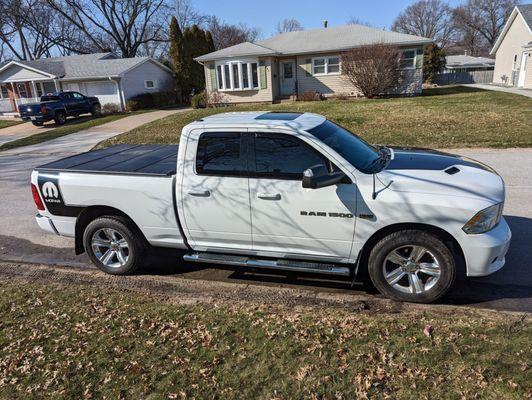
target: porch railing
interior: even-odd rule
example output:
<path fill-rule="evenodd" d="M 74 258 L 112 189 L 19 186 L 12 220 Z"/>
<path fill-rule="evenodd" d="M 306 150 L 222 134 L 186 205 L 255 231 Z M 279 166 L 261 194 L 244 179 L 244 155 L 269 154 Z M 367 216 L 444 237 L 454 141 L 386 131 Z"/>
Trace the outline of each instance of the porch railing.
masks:
<path fill-rule="evenodd" d="M 0 99 L 0 112 L 4 113 L 8 113 L 13 111 L 13 107 L 11 102 L 10 99 Z"/>
<path fill-rule="evenodd" d="M 16 100 L 17 106 L 26 104 L 35 103 L 39 103 L 40 101 L 40 97 L 32 97 L 30 98 L 17 98 Z"/>

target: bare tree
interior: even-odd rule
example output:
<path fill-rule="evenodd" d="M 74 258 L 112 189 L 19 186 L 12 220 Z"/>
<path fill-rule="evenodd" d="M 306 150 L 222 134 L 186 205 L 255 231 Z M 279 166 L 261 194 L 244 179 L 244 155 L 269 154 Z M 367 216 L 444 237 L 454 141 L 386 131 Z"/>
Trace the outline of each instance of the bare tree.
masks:
<path fill-rule="evenodd" d="M 521 2 L 518 0 L 468 0 L 465 4 L 454 9 L 453 15 L 455 23 L 458 28 L 463 30 L 467 29 L 477 32 L 486 40 L 490 47 L 493 46 L 501 31 L 509 15 L 515 6 Z"/>
<path fill-rule="evenodd" d="M 350 25 L 361 25 L 369 27 L 375 27 L 374 25 L 366 21 L 359 19 L 358 17 L 352 16 L 347 20 L 347 24 Z"/>
<path fill-rule="evenodd" d="M 278 23 L 276 29 L 278 34 L 296 31 L 300 31 L 304 29 L 300 22 L 295 19 L 291 18 L 289 19 L 285 19 L 279 22 Z"/>
<path fill-rule="evenodd" d="M 443 48 L 451 41 L 454 33 L 454 27 L 452 21 L 452 12 L 448 5 L 440 0 L 421 0 L 409 6 L 401 13 L 397 17 L 392 25 L 392 30 L 394 31 L 430 38 L 435 39 Z"/>
<path fill-rule="evenodd" d="M 371 98 L 388 93 L 400 84 L 403 77 L 402 70 L 400 66 L 401 52 L 399 48 L 389 44 L 380 43 L 372 45 L 357 47 L 342 54 L 342 72 L 347 80 L 351 84 L 368 98 Z"/>
<path fill-rule="evenodd" d="M 175 16 L 179 25 L 182 30 L 193 25 L 203 26 L 204 24 L 208 22 L 209 17 L 200 13 L 193 5 L 190 0 L 175 0 Z"/>
<path fill-rule="evenodd" d="M 45 0 L 51 8 L 82 33 L 92 45 L 102 51 L 107 51 L 114 48 L 124 57 L 134 57 L 138 53 L 140 48 L 149 43 L 167 41 L 167 23 L 166 18 L 168 7 L 166 0 Z"/>
<path fill-rule="evenodd" d="M 44 6 L 37 0 L 3 0 L 0 4 L 0 41 L 5 48 L 7 48 L 14 58 L 22 60 L 29 60 L 38 58 L 49 55 L 51 50 L 54 46 L 54 42 L 47 37 L 42 31 L 51 29 L 55 22 L 55 16 L 50 14 L 50 9 Z M 35 27 L 38 23 L 38 29 Z"/>
<path fill-rule="evenodd" d="M 235 25 L 225 23 L 215 16 L 211 16 L 207 22 L 206 27 L 211 33 L 216 49 L 219 49 L 235 45 L 246 41 L 251 42 L 258 40 L 261 31 L 257 28 L 249 27 L 242 23 Z"/>

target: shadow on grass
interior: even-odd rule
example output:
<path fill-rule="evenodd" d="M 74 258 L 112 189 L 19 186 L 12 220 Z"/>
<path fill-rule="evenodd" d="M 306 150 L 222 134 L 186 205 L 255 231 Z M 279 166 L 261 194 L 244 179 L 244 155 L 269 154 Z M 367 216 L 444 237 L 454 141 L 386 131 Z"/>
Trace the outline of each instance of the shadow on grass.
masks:
<path fill-rule="evenodd" d="M 458 94 L 475 93 L 482 92 L 486 92 L 486 90 L 478 88 L 465 86 L 455 85 L 457 86 L 447 86 L 435 88 L 428 89 L 424 89 L 421 96 L 438 96 Z"/>

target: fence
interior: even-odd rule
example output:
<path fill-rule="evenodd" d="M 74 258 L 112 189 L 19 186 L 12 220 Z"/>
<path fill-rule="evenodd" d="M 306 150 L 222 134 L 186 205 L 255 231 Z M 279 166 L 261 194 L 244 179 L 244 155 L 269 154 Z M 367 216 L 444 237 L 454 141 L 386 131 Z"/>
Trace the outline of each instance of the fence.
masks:
<path fill-rule="evenodd" d="M 480 70 L 482 71 L 460 72 L 456 72 L 444 73 L 436 75 L 435 82 L 439 85 L 443 85 L 465 83 L 492 83 L 494 70 Z"/>

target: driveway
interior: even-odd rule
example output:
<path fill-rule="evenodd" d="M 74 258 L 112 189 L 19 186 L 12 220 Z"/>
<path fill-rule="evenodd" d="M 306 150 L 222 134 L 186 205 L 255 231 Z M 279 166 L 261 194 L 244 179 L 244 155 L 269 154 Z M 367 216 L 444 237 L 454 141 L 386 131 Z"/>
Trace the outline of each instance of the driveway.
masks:
<path fill-rule="evenodd" d="M 55 124 L 50 124 L 40 127 L 35 126 L 29 122 L 24 123 L 0 129 L 0 145 L 15 140 L 30 136 L 50 130 L 55 128 Z"/>
<path fill-rule="evenodd" d="M 527 89 L 512 87 L 508 87 L 495 85 L 485 84 L 463 84 L 462 86 L 470 87 L 475 88 L 486 90 L 499 91 L 509 93 L 516 94 L 532 98 L 532 89 Z"/>
<path fill-rule="evenodd" d="M 174 110 L 137 115 L 41 144 L 0 152 L 0 198 L 2 206 L 0 212 L 0 259 L 50 264 L 81 266 L 90 265 L 86 256 L 73 256 L 73 239 L 45 234 L 39 230 L 34 220 L 35 209 L 28 184 L 30 172 L 34 167 L 61 157 L 88 150 L 100 141 L 176 111 Z M 485 149 L 465 149 L 452 151 L 484 162 L 494 167 L 503 177 L 506 183 L 507 197 L 504 214 L 513 232 L 513 239 L 505 268 L 489 277 L 472 279 L 458 283 L 449 301 L 453 303 L 481 304 L 488 307 L 532 312 L 532 265 L 530 261 L 532 232 L 532 184 L 529 177 L 532 173 L 532 149 L 489 150 Z M 204 280 L 250 282 L 269 285 L 305 286 L 311 290 L 324 291 L 340 291 L 351 290 L 349 284 L 322 282 L 292 276 L 283 278 L 247 273 L 236 273 L 234 269 L 213 269 L 195 266 L 183 266 L 178 271 L 176 254 L 158 249 L 157 255 L 164 255 L 156 260 L 157 266 L 165 274 L 175 275 L 179 271 L 179 277 Z"/>

